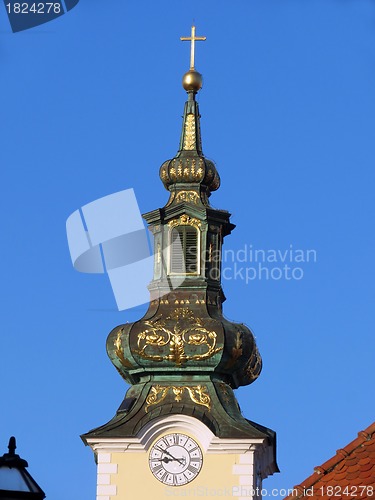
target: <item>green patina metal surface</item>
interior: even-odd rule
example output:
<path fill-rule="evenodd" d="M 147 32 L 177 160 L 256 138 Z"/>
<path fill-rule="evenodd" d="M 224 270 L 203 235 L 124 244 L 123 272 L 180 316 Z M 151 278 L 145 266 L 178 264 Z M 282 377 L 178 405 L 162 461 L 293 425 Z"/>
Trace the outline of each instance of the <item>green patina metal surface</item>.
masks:
<path fill-rule="evenodd" d="M 107 351 L 112 362 L 124 380 L 131 385 L 119 410 L 110 422 L 82 436 L 84 440 L 89 437 L 134 437 L 146 423 L 162 415 L 183 414 L 195 417 L 205 423 L 216 436 L 226 438 L 267 438 L 274 442 L 274 432 L 246 419 L 242 415 L 233 391 L 237 387 L 250 384 L 260 375 L 262 364 L 253 333 L 246 325 L 231 322 L 224 318 L 221 306 L 225 299 L 220 279 L 221 249 L 224 239 L 234 228 L 227 211 L 212 208 L 209 203 L 210 193 L 220 187 L 220 179 L 214 163 L 203 156 L 199 110 L 194 91 L 188 91 L 188 99 L 185 105 L 179 151 L 175 157 L 163 163 L 160 169 L 160 177 L 170 195 L 166 206 L 143 215 L 154 237 L 155 262 L 153 279 L 149 286 L 150 304 L 145 316 L 137 322 L 116 327 L 108 336 Z M 188 226 L 198 246 L 199 261 L 191 274 L 176 276 L 170 272 L 171 230 L 182 226 Z"/>

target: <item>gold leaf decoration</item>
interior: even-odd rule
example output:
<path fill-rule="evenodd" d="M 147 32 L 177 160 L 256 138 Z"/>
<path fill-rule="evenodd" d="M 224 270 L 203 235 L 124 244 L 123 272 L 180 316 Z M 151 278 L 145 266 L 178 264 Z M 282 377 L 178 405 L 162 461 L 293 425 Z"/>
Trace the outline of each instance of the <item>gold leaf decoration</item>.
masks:
<path fill-rule="evenodd" d="M 175 401 L 179 402 L 181 401 L 184 390 L 184 387 L 177 387 L 173 386 L 172 388 L 173 392 L 175 395 Z"/>
<path fill-rule="evenodd" d="M 146 403 L 145 410 L 147 414 L 147 412 L 149 407 L 156 404 L 160 403 L 164 400 L 167 395 L 169 389 L 168 385 L 167 387 L 164 387 L 159 385 L 155 385 L 157 386 L 152 386 L 149 394 L 146 399 Z"/>
<path fill-rule="evenodd" d="M 207 391 L 207 387 L 199 385 L 197 386 L 163 386 L 157 385 L 151 387 L 150 392 L 146 399 L 145 413 L 147 413 L 150 406 L 156 405 L 161 403 L 166 397 L 169 391 L 172 390 L 175 402 L 180 402 L 186 390 L 192 402 L 205 407 L 209 410 L 211 409 L 211 399 Z"/>
<path fill-rule="evenodd" d="M 121 337 L 123 332 L 122 328 L 118 331 L 116 339 L 114 342 L 114 347 L 115 345 L 116 349 L 115 353 L 119 359 L 122 365 L 126 368 L 133 368 L 133 366 L 129 361 L 129 360 L 125 358 L 123 353 Z"/>
<path fill-rule="evenodd" d="M 227 405 L 230 401 L 230 395 L 228 390 L 228 386 L 223 382 L 220 382 L 219 385 L 221 390 L 221 394 L 224 401 Z"/>
<path fill-rule="evenodd" d="M 186 386 L 186 389 L 189 393 L 191 400 L 200 405 L 202 405 L 206 407 L 210 410 L 211 406 L 211 402 L 210 397 L 205 391 L 208 389 L 204 386 L 198 385 L 200 386 L 192 387 Z"/>
<path fill-rule="evenodd" d="M 177 181 L 177 177 L 176 170 L 173 166 L 170 170 L 170 175 L 171 179 L 175 181 L 176 179 Z"/>
<path fill-rule="evenodd" d="M 225 366 L 225 369 L 230 369 L 236 362 L 243 353 L 242 344 L 242 333 L 239 331 L 237 331 L 236 339 L 235 340 L 234 345 L 232 348 L 231 357 L 228 361 Z"/>
<path fill-rule="evenodd" d="M 182 214 L 178 219 L 174 219 L 168 222 L 168 226 L 171 228 L 181 225 L 189 225 L 194 227 L 198 229 L 200 229 L 201 225 L 201 221 L 195 218 L 193 218 L 185 214 Z"/>
<path fill-rule="evenodd" d="M 203 177 L 203 172 L 204 172 L 202 168 L 198 168 L 196 172 L 196 175 L 195 176 L 196 180 L 201 180 Z"/>
<path fill-rule="evenodd" d="M 259 375 L 261 371 L 262 366 L 262 362 L 260 354 L 256 345 L 254 345 L 253 351 L 245 367 L 245 372 L 247 376 L 253 380 L 255 380 Z"/>
<path fill-rule="evenodd" d="M 217 347 L 217 335 L 215 331 L 210 331 L 205 327 L 202 319 L 195 316 L 193 312 L 187 308 L 180 308 L 174 310 L 171 314 L 164 319 L 160 316 L 154 320 L 144 322 L 148 328 L 138 334 L 137 347 L 136 353 L 144 359 L 160 362 L 161 361 L 170 361 L 179 366 L 189 361 L 199 361 L 211 358 L 215 354 L 223 349 L 223 347 Z M 194 354 L 186 354 L 186 346 L 191 346 L 202 347 L 201 352 Z M 173 329 L 167 328 L 172 321 L 174 324 Z M 155 353 L 154 347 L 158 349 L 159 353 Z M 168 348 L 163 350 L 163 346 Z"/>
<path fill-rule="evenodd" d="M 198 204 L 200 198 L 197 192 L 193 191 L 180 191 L 176 196 L 176 203 L 187 202 L 195 204 Z"/>
<path fill-rule="evenodd" d="M 195 148 L 196 137 L 195 132 L 195 118 L 194 114 L 188 114 L 186 118 L 185 127 L 184 143 L 183 148 L 185 150 L 194 150 Z"/>

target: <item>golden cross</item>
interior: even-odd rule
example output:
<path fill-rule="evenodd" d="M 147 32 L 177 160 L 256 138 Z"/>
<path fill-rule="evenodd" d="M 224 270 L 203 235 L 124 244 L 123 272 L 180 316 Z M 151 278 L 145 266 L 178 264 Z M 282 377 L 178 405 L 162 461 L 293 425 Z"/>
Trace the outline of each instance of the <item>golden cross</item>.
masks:
<path fill-rule="evenodd" d="M 196 37 L 195 34 L 195 26 L 193 25 L 191 29 L 191 36 L 189 37 L 180 37 L 181 42 L 182 41 L 191 41 L 191 49 L 190 66 L 190 70 L 194 70 L 195 60 L 195 41 L 205 41 L 207 37 Z"/>

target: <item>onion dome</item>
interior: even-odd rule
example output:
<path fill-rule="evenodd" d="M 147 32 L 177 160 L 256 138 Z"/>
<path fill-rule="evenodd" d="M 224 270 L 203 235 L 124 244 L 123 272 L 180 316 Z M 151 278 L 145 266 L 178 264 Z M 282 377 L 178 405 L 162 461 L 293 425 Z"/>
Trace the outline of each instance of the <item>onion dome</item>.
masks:
<path fill-rule="evenodd" d="M 163 163 L 160 169 L 160 177 L 166 189 L 172 191 L 180 185 L 186 186 L 189 183 L 190 188 L 202 190 L 209 196 L 211 192 L 217 190 L 220 185 L 220 178 L 214 163 L 205 157 L 202 150 L 199 107 L 195 97 L 202 85 L 202 76 L 196 70 L 190 70 L 183 76 L 183 87 L 187 90 L 188 98 L 185 104 L 179 151 L 173 159 L 168 160 Z"/>
<path fill-rule="evenodd" d="M 116 327 L 110 334 L 107 341 L 107 351 L 111 360 L 123 378 L 131 384 L 138 383 L 145 376 L 157 376 L 174 373 L 183 377 L 198 375 L 212 376 L 234 388 L 253 383 L 258 377 L 262 368 L 262 361 L 251 330 L 243 324 L 234 323 L 227 320 L 222 316 L 221 309 L 216 307 L 208 307 L 203 296 L 186 291 L 181 293 L 177 290 L 167 296 L 162 302 L 151 304 L 148 313 L 139 321 Z M 176 302 L 187 302 L 188 306 L 176 306 Z"/>
<path fill-rule="evenodd" d="M 160 170 L 160 176 L 171 197 L 166 206 L 143 215 L 154 237 L 155 258 L 153 279 L 149 285 L 150 295 L 150 306 L 144 317 L 138 321 L 119 326 L 110 333 L 107 342 L 107 352 L 112 362 L 123 378 L 131 384 L 138 384 L 150 376 L 154 381 L 171 375 L 186 381 L 192 377 L 204 377 L 226 384 L 232 388 L 250 384 L 256 380 L 262 370 L 262 361 L 252 332 L 246 325 L 227 321 L 222 312 L 222 304 L 225 298 L 221 285 L 221 265 L 223 240 L 235 226 L 230 221 L 230 215 L 227 211 L 210 208 L 207 199 L 209 194 L 220 187 L 220 177 L 213 162 L 205 158 L 202 151 L 199 108 L 195 97 L 202 85 L 202 76 L 192 67 L 183 77 L 183 86 L 188 95 L 184 110 L 180 147 L 176 157 L 163 163 Z"/>
<path fill-rule="evenodd" d="M 231 322 L 223 316 L 222 304 L 226 299 L 221 285 L 222 268 L 222 247 L 224 239 L 235 227 L 230 221 L 230 212 L 209 207 L 208 196 L 220 187 L 220 177 L 213 162 L 205 158 L 202 151 L 199 108 L 195 98 L 202 85 L 202 76 L 194 69 L 194 42 L 205 37 L 195 37 L 195 27 L 190 37 L 182 38 L 192 42 L 190 70 L 183 76 L 183 86 L 188 95 L 184 110 L 180 147 L 175 157 L 163 163 L 160 169 L 160 177 L 170 196 L 166 205 L 143 215 L 154 238 L 154 265 L 153 278 L 149 285 L 150 301 L 148 310 L 140 320 L 118 326 L 111 331 L 107 339 L 107 354 L 123 379 L 131 385 L 115 417 L 107 424 L 85 435 L 84 439 L 94 436 L 116 437 L 121 436 L 134 436 L 152 420 L 163 415 L 178 414 L 191 415 L 205 423 L 217 437 L 241 439 L 246 438 L 266 438 L 268 430 L 246 420 L 241 414 L 233 389 L 253 383 L 261 373 L 262 362 L 253 333 L 245 324 Z"/>

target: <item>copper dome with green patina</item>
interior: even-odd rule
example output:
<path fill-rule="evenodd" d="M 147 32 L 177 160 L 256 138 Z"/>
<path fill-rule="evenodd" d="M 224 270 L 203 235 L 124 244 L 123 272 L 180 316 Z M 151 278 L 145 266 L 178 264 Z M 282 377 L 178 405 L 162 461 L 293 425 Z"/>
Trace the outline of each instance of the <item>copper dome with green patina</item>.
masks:
<path fill-rule="evenodd" d="M 146 423 L 162 415 L 181 413 L 199 418 L 219 437 L 274 437 L 271 431 L 245 419 L 241 413 L 232 389 L 253 383 L 261 373 L 262 363 L 253 333 L 246 325 L 229 321 L 223 315 L 222 305 L 225 299 L 221 281 L 221 261 L 223 240 L 235 227 L 230 221 L 230 212 L 212 208 L 208 200 L 211 193 L 220 187 L 220 178 L 214 163 L 206 158 L 202 151 L 199 108 L 196 99 L 197 90 L 189 89 L 184 111 L 180 147 L 175 157 L 163 163 L 160 169 L 161 180 L 170 194 L 165 206 L 144 214 L 154 240 L 154 275 L 149 287 L 150 301 L 146 314 L 138 321 L 121 325 L 113 329 L 107 338 L 107 352 L 112 362 L 125 381 L 131 385 L 115 417 L 107 424 L 86 434 L 83 438 L 95 436 L 135 436 Z"/>

